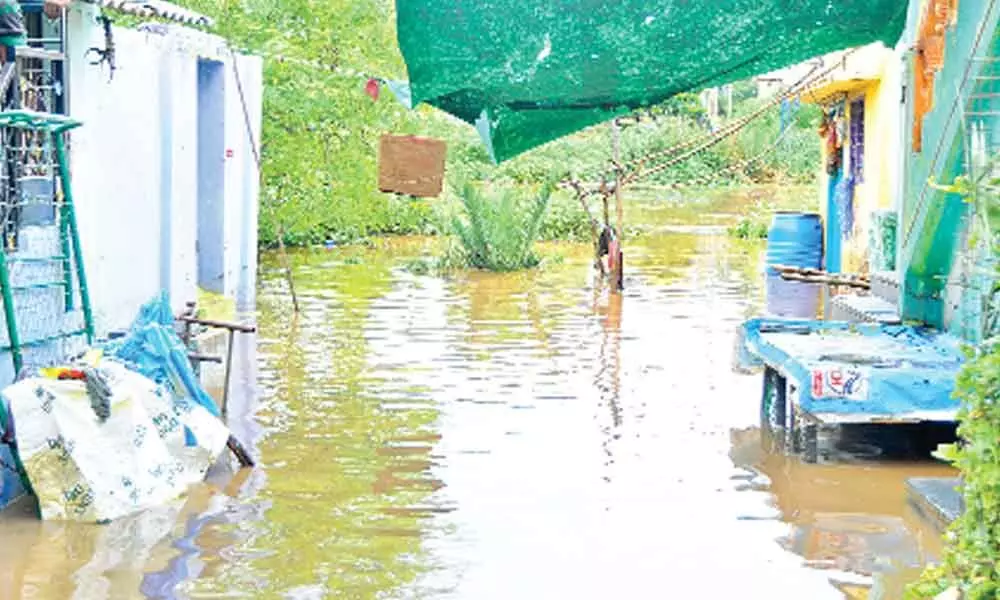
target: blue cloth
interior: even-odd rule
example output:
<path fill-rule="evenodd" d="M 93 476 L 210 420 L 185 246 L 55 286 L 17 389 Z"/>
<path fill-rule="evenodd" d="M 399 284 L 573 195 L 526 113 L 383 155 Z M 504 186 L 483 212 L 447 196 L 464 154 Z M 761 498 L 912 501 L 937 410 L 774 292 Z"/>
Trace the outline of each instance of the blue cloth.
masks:
<path fill-rule="evenodd" d="M 174 329 L 174 319 L 167 295 L 163 293 L 140 308 L 138 316 L 125 336 L 108 342 L 102 346 L 105 355 L 124 363 L 127 367 L 164 386 L 172 395 L 176 404 L 183 407 L 193 403 L 203 407 L 216 417 L 220 417 L 220 412 L 214 401 L 202 388 L 187 355 L 188 351 Z M 189 446 L 195 445 L 195 439 L 192 432 L 186 428 L 186 439 Z"/>
<path fill-rule="evenodd" d="M 792 100 L 786 99 L 781 102 L 780 109 L 780 122 L 779 135 L 783 134 L 788 127 L 791 126 L 794 119 L 801 105 L 800 99 L 796 97 Z"/>
<path fill-rule="evenodd" d="M 835 203 L 839 217 L 840 233 L 842 239 L 846 240 L 851 238 L 853 234 L 854 224 L 854 197 L 855 177 L 852 173 L 841 179 L 836 188 L 835 193 Z"/>
<path fill-rule="evenodd" d="M 827 219 L 825 235 L 825 268 L 830 273 L 841 273 L 841 226 L 840 213 L 836 200 L 836 191 L 841 180 L 842 180 L 840 171 L 835 175 L 829 177 L 827 193 Z"/>

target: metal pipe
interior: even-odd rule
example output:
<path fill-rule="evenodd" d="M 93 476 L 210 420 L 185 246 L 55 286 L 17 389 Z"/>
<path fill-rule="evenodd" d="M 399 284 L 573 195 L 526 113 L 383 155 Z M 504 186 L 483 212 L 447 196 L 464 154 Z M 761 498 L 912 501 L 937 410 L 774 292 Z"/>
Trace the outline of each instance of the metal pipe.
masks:
<path fill-rule="evenodd" d="M 221 357 L 212 355 L 207 355 L 196 353 L 189 353 L 187 356 L 190 361 L 195 362 L 209 362 L 217 364 L 222 364 L 223 360 Z"/>
<path fill-rule="evenodd" d="M 89 345 L 94 343 L 94 323 L 87 282 L 83 261 L 83 255 L 79 237 L 73 200 L 72 189 L 65 146 L 64 131 L 55 131 L 53 135 L 58 162 L 58 168 L 63 189 L 64 201 L 64 208 L 71 236 L 73 254 L 76 260 L 77 279 L 80 287 L 81 303 L 84 315 L 85 329 Z"/>
<path fill-rule="evenodd" d="M 16 314 L 13 302 L 13 296 L 6 257 L 6 251 L 0 258 L 0 292 L 2 292 L 4 307 L 4 315 L 7 327 L 9 339 L 10 349 L 12 356 L 15 376 L 20 372 L 23 365 L 23 359 L 19 334 L 16 322 Z"/>
<path fill-rule="evenodd" d="M 235 330 L 230 329 L 228 333 L 228 343 L 224 377 L 222 405 L 221 410 L 223 418 L 226 418 L 227 412 L 229 393 L 231 374 L 232 361 L 234 345 Z"/>
<path fill-rule="evenodd" d="M 239 332 L 244 333 L 256 333 L 256 327 L 254 326 L 237 323 L 212 320 L 208 319 L 201 319 L 185 315 L 183 315 L 177 319 L 187 323 Z"/>

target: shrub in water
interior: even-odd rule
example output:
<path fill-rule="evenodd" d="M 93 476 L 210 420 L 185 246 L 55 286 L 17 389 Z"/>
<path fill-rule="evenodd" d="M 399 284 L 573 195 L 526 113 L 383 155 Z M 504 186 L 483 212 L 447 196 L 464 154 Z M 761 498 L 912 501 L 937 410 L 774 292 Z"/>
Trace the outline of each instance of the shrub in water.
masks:
<path fill-rule="evenodd" d="M 552 186 L 547 184 L 535 196 L 527 198 L 518 196 L 513 188 L 504 188 L 500 190 L 481 189 L 468 183 L 463 186 L 460 195 L 465 215 L 452 219 L 452 228 L 461 245 L 467 266 L 493 271 L 511 271 L 536 267 L 540 261 L 532 249 L 551 198 Z"/>

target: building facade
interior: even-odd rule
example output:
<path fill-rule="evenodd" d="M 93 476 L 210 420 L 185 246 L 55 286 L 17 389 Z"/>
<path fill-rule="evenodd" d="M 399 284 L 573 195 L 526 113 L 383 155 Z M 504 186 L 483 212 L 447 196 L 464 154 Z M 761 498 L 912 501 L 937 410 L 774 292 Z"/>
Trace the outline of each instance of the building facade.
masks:
<path fill-rule="evenodd" d="M 256 271 L 259 180 L 255 146 L 259 144 L 262 115 L 262 60 L 232 51 L 222 39 L 183 24 L 204 22 L 203 18 L 165 3 L 127 3 L 96 0 L 72 3 L 54 18 L 38 3 L 24 2 L 29 47 L 16 50 L 24 109 L 65 114 L 84 123 L 69 134 L 69 156 L 82 257 L 98 337 L 127 327 L 142 304 L 165 289 L 176 312 L 197 298 L 198 287 L 226 295 L 244 306 L 252 306 Z M 62 290 L 35 290 L 14 298 L 19 328 L 35 339 L 74 326 L 80 315 L 59 310 Z M 7 257 L 33 251 L 55 239 L 42 227 L 21 223 L 20 247 L 7 246 Z M 47 362 L 71 350 L 64 343 L 48 348 L 35 348 L 25 364 Z M 16 161 L 33 152 L 43 157 L 37 172 L 52 179 L 52 155 L 46 147 L 22 149 Z M 2 333 L 8 351 L 0 355 L 0 385 L 11 381 L 14 376 L 7 335 Z M 161 17 L 139 27 L 118 27 L 104 18 L 117 19 L 123 12 L 132 17 Z M 11 277 L 31 281 L 43 267 L 22 264 Z M 8 163 L 14 147 L 7 143 Z"/>

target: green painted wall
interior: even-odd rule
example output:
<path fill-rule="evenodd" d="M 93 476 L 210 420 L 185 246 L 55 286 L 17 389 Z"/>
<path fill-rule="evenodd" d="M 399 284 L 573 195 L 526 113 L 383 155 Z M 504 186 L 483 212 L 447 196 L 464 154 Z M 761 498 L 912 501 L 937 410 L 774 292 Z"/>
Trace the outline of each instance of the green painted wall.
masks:
<path fill-rule="evenodd" d="M 926 185 L 930 176 L 948 184 L 966 171 L 964 122 L 966 106 L 971 94 L 982 63 L 970 61 L 972 57 L 990 56 L 994 46 L 1000 8 L 1000 0 L 962 0 L 957 21 L 947 34 L 944 66 L 935 79 L 935 108 L 924 118 L 923 151 L 915 154 L 908 134 L 903 152 L 907 152 L 903 212 L 901 222 L 901 264 L 904 276 L 901 312 L 904 319 L 922 322 L 941 329 L 946 327 L 947 282 L 961 244 L 969 207 L 960 196 L 935 190 Z M 918 22 L 919 0 L 913 0 L 906 36 L 912 37 Z M 908 132 L 913 125 L 911 120 L 904 125 Z"/>

